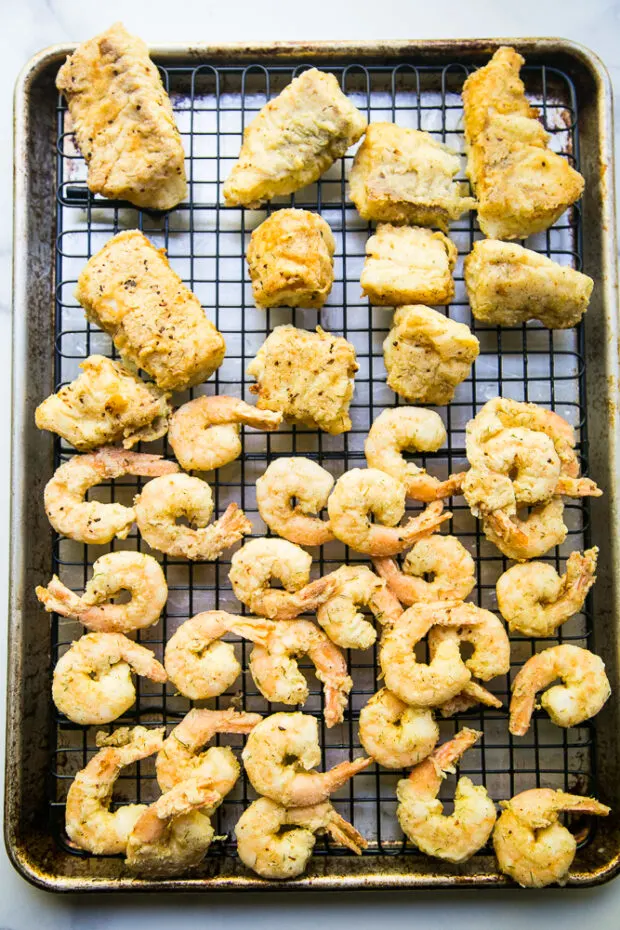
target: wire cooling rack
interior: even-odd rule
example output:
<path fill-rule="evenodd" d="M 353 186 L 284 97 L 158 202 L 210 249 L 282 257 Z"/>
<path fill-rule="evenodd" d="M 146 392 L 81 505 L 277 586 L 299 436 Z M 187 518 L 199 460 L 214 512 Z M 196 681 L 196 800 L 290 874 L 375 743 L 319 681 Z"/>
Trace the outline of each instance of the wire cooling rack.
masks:
<path fill-rule="evenodd" d="M 363 441 L 375 416 L 399 401 L 386 385 L 382 346 L 393 312 L 371 306 L 360 295 L 359 279 L 370 228 L 348 200 L 346 180 L 354 152 L 335 164 L 316 184 L 257 211 L 222 207 L 220 189 L 239 151 L 242 131 L 258 110 L 302 69 L 256 64 L 245 67 L 178 67 L 162 69 L 188 157 L 189 200 L 168 215 L 154 215 L 88 194 L 85 165 L 76 148 L 65 103 L 59 98 L 57 110 L 56 387 L 77 377 L 79 362 L 94 352 L 115 356 L 109 338 L 87 322 L 73 295 L 76 279 L 88 258 L 119 230 L 137 227 L 167 251 L 172 265 L 197 295 L 228 344 L 224 363 L 211 381 L 191 393 L 227 393 L 251 399 L 245 368 L 273 327 L 286 321 L 311 330 L 318 324 L 354 343 L 360 368 L 351 409 L 353 429 L 340 437 L 288 426 L 271 435 L 244 429 L 242 458 L 208 477 L 219 515 L 230 501 L 238 501 L 252 521 L 256 536 L 267 532 L 256 509 L 255 481 L 274 457 L 300 453 L 318 461 L 335 475 L 364 464 Z M 454 225 L 449 233 L 459 249 L 455 300 L 444 312 L 471 325 L 481 342 L 481 352 L 469 379 L 458 387 L 453 404 L 439 409 L 449 435 L 445 449 L 415 459 L 442 478 L 465 467 L 464 427 L 485 402 L 498 394 L 550 406 L 576 426 L 584 469 L 587 465 L 583 329 L 551 332 L 535 324 L 499 329 L 472 321 L 463 284 L 462 260 L 480 235 L 472 214 Z M 536 713 L 528 735 L 514 739 L 508 732 L 507 710 L 512 676 L 532 653 L 556 641 L 512 637 L 512 671 L 489 685 L 504 703 L 503 710 L 475 709 L 440 724 L 444 740 L 465 723 L 485 731 L 483 741 L 465 755 L 460 770 L 486 786 L 495 801 L 539 785 L 595 794 L 593 731 L 587 724 L 566 731 L 554 726 L 543 713 Z M 261 311 L 255 309 L 244 256 L 251 232 L 273 209 L 291 205 L 318 211 L 331 225 L 337 242 L 334 287 L 323 311 L 288 309 Z M 329 66 L 355 104 L 371 119 L 427 130 L 459 152 L 463 152 L 461 88 L 469 69 L 457 63 L 444 66 Z M 179 625 L 198 611 L 219 608 L 242 613 L 228 582 L 231 550 L 215 564 L 193 564 L 152 553 L 162 561 L 171 593 L 161 621 L 137 636 L 162 660 L 164 645 Z M 395 820 L 395 784 L 402 775 L 373 767 L 355 778 L 335 795 L 336 806 L 369 840 L 368 854 L 412 852 Z M 579 156 L 575 89 L 566 73 L 551 67 L 525 67 L 523 73 L 528 92 L 551 136 L 551 146 L 578 167 Z M 64 805 L 70 781 L 96 750 L 94 728 L 77 727 L 57 712 L 53 719 L 53 752 L 48 785 L 51 827 L 60 845 L 78 855 L 64 833 Z M 344 723 L 330 730 L 320 725 L 324 767 L 360 754 L 358 711 L 381 685 L 376 650 L 347 653 L 354 687 Z M 460 497 L 451 502 L 453 518 L 446 529 L 459 537 L 475 558 L 478 584 L 471 597 L 484 608 L 496 609 L 495 582 L 508 563 L 484 537 Z M 175 725 L 191 706 L 171 688 L 138 678 L 136 705 L 114 724 Z M 110 548 L 149 549 L 135 532 L 124 543 L 90 547 L 56 537 L 52 569 L 73 589 L 82 591 L 94 560 Z M 562 263 L 581 268 L 581 221 L 579 207 L 572 208 L 554 227 L 526 244 Z M 217 835 L 208 856 L 234 853 L 234 824 L 255 794 L 243 775 L 213 819 Z M 237 641 L 244 673 L 228 692 L 206 706 L 234 706 L 264 713 L 291 708 L 265 703 L 247 670 L 250 644 Z M 115 790 L 115 803 L 152 800 L 158 794 L 152 759 L 123 771 Z M 571 501 L 564 512 L 569 531 L 565 544 L 546 558 L 562 571 L 568 553 L 589 543 L 588 506 Z M 335 542 L 314 552 L 314 576 L 361 557 Z M 143 482 L 127 477 L 93 489 L 96 499 L 129 503 Z M 82 632 L 78 624 L 54 616 L 51 627 L 53 661 Z M 590 609 L 561 627 L 557 641 L 591 645 Z M 321 688 L 308 666 L 311 696 L 303 710 L 322 719 Z M 55 448 L 56 466 L 74 451 L 58 439 Z M 440 793 L 449 811 L 455 778 L 447 779 Z M 321 839 L 315 852 L 351 855 Z M 219 742 L 241 747 L 242 738 L 223 736 Z M 171 454 L 164 441 L 147 448 Z M 176 395 L 178 404 L 191 395 Z"/>

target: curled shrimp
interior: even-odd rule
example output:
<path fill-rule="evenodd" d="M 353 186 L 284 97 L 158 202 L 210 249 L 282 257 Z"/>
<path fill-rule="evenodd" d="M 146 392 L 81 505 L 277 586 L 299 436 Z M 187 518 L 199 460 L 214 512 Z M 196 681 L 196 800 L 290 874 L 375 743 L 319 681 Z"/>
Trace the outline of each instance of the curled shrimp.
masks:
<path fill-rule="evenodd" d="M 44 496 L 45 511 L 51 524 L 58 533 L 75 540 L 89 544 L 106 544 L 114 538 L 125 539 L 135 520 L 134 509 L 117 503 L 105 503 L 98 501 L 85 501 L 85 495 L 89 489 L 104 481 L 121 477 L 127 474 L 150 477 L 178 472 L 177 464 L 164 460 L 162 456 L 132 452 L 110 447 L 89 454 L 74 456 L 59 467 L 45 487 Z"/>
<path fill-rule="evenodd" d="M 260 410 L 238 398 L 223 395 L 213 396 L 202 395 L 184 404 L 175 411 L 169 422 L 168 439 L 176 457 L 185 470 L 211 471 L 231 463 L 241 455 L 242 446 L 239 434 L 241 424 L 257 429 L 270 431 L 277 430 L 282 420 L 282 413 L 265 410 Z"/>
<path fill-rule="evenodd" d="M 303 705 L 309 697 L 309 689 L 305 678 L 295 658 L 306 654 L 314 664 L 316 676 L 324 685 L 325 708 L 324 713 L 326 726 L 331 727 L 343 721 L 343 714 L 353 683 L 348 673 L 346 660 L 342 652 L 318 626 L 307 620 L 293 620 L 274 623 L 272 632 L 264 645 L 256 645 L 251 652 L 249 666 L 256 685 L 267 700 L 291 705 Z"/>
<path fill-rule="evenodd" d="M 204 708 L 193 708 L 171 732 L 159 750 L 156 761 L 157 780 L 162 791 L 167 791 L 183 780 L 192 777 L 200 777 L 210 781 L 214 790 L 223 798 L 234 786 L 240 773 L 240 765 L 229 746 L 214 746 L 204 749 L 207 743 L 218 733 L 246 734 L 263 719 L 259 714 L 237 712 L 230 708 L 225 710 L 212 710 Z"/>
<path fill-rule="evenodd" d="M 312 854 L 316 833 L 328 833 L 333 841 L 359 855 L 368 844 L 354 827 L 342 818 L 328 801 L 302 808 L 287 808 L 267 798 L 259 798 L 244 811 L 235 828 L 238 855 L 244 864 L 262 877 L 272 879 L 288 879 L 297 877 L 303 873 Z"/>
<path fill-rule="evenodd" d="M 600 658 L 586 649 L 569 644 L 560 644 L 546 649 L 530 658 L 522 667 L 513 681 L 509 729 L 513 735 L 524 735 L 528 731 L 535 704 L 536 694 L 559 677 L 564 684 L 553 686 L 542 694 L 540 703 L 556 725 L 563 727 L 575 726 L 597 714 L 610 696 L 611 691 L 604 664 Z"/>
<path fill-rule="evenodd" d="M 400 781 L 397 786 L 398 807 L 397 816 L 403 832 L 423 853 L 455 863 L 465 862 L 486 844 L 497 819 L 495 807 L 484 786 L 477 786 L 467 777 L 460 777 L 455 790 L 454 811 L 450 816 L 443 815 L 443 806 L 437 795 L 446 772 L 451 771 L 454 764 L 476 741 L 483 733 L 465 727 L 451 740 L 443 744 L 413 769 L 408 778 Z"/>
<path fill-rule="evenodd" d="M 164 665 L 169 678 L 179 692 L 192 700 L 202 700 L 220 695 L 230 687 L 241 673 L 241 666 L 236 657 L 233 644 L 220 639 L 227 633 L 234 633 L 255 642 L 265 642 L 271 631 L 271 625 L 257 618 L 244 618 L 222 611 L 205 611 L 182 623 L 165 646 Z"/>
<path fill-rule="evenodd" d="M 165 670 L 150 650 L 118 633 L 91 633 L 81 637 L 59 659 L 53 672 L 52 696 L 57 709 L 75 723 L 86 725 L 109 723 L 121 716 L 135 702 L 136 694 L 132 678 L 132 670 L 138 675 L 163 683 L 167 678 Z"/>
<path fill-rule="evenodd" d="M 141 535 L 151 547 L 169 555 L 195 560 L 215 561 L 224 551 L 252 531 L 251 524 L 237 504 L 231 503 L 221 517 L 212 524 L 208 525 L 213 513 L 213 497 L 209 485 L 198 478 L 183 474 L 158 477 L 146 484 L 141 493 L 135 500 L 136 519 Z M 175 521 L 184 516 L 193 526 L 184 526 Z"/>
<path fill-rule="evenodd" d="M 128 804 L 110 812 L 113 788 L 122 768 L 147 757 L 158 751 L 162 745 L 165 728 L 149 729 L 139 726 L 132 728 L 120 728 L 110 735 L 103 733 L 96 734 L 99 751 L 76 776 L 68 791 L 66 806 L 66 831 L 71 841 L 82 849 L 98 855 L 107 855 L 125 852 L 129 836 L 136 822 L 146 808 L 146 804 Z"/>
<path fill-rule="evenodd" d="M 179 783 L 169 791 L 162 795 L 141 814 L 128 838 L 125 864 L 133 873 L 161 877 L 179 875 L 201 863 L 215 835 L 206 811 L 213 810 L 221 801 L 221 796 L 213 789 L 209 780 L 198 777 L 193 777 Z"/>
<path fill-rule="evenodd" d="M 309 546 L 320 546 L 334 539 L 329 523 L 311 514 L 317 514 L 325 507 L 334 483 L 334 477 L 318 464 L 304 457 L 291 457 L 274 460 L 256 482 L 256 500 L 261 517 L 273 532 L 293 543 Z"/>
<path fill-rule="evenodd" d="M 386 687 L 372 696 L 360 712 L 359 723 L 359 736 L 361 744 L 365 751 L 383 767 L 391 769 L 400 769 L 414 766 L 431 753 L 439 738 L 439 729 L 430 708 L 410 706 L 404 703 Z"/>
<path fill-rule="evenodd" d="M 470 681 L 471 673 L 461 657 L 459 638 L 447 638 L 439 644 L 431 661 L 427 665 L 417 661 L 414 650 L 418 642 L 436 625 L 458 628 L 476 622 L 471 610 L 472 605 L 454 601 L 414 605 L 406 610 L 395 623 L 385 630 L 381 643 L 379 657 L 387 688 L 405 703 L 414 706 L 437 706 L 460 694 Z"/>
<path fill-rule="evenodd" d="M 97 632 L 126 633 L 150 626 L 157 622 L 168 597 L 168 589 L 164 573 L 160 565 L 153 557 L 139 552 L 122 550 L 106 554 L 97 559 L 93 565 L 93 575 L 87 584 L 84 592 L 80 597 L 64 585 L 57 576 L 53 576 L 47 587 L 37 586 L 36 595 L 47 611 L 78 620 L 88 629 Z M 122 591 L 128 591 L 131 596 L 128 602 L 119 604 L 109 603 Z"/>
<path fill-rule="evenodd" d="M 577 847 L 576 839 L 558 820 L 562 812 L 576 812 L 599 816 L 607 816 L 611 809 L 592 798 L 579 796 L 548 788 L 537 788 L 524 791 L 508 801 L 499 802 L 504 811 L 498 817 L 493 836 L 493 843 L 500 870 L 524 887 L 540 888 L 554 883 L 565 884 Z"/>
<path fill-rule="evenodd" d="M 452 617 L 459 615 L 462 619 L 462 626 L 446 625 L 436 625 L 429 630 L 428 641 L 431 659 L 439 655 L 446 643 L 450 642 L 458 647 L 458 643 L 467 642 L 473 646 L 473 652 L 464 662 L 472 675 L 485 681 L 497 676 L 507 674 L 510 669 L 510 643 L 504 625 L 494 613 L 472 604 L 464 604 L 458 610 L 452 612 Z"/>
<path fill-rule="evenodd" d="M 312 771 L 322 761 L 318 733 L 318 723 L 315 717 L 297 712 L 274 714 L 260 722 L 249 735 L 242 756 L 249 780 L 257 792 L 287 807 L 309 807 L 324 801 L 353 776 L 372 764 L 372 758 L 361 758 L 351 761 L 344 761 L 326 772 Z"/>
<path fill-rule="evenodd" d="M 410 518 L 404 526 L 397 526 L 405 513 L 406 488 L 404 484 L 391 476 L 375 468 L 349 470 L 339 478 L 328 501 L 328 512 L 333 533 L 337 539 L 359 552 L 374 556 L 387 556 L 396 554 L 411 546 L 415 541 L 436 531 L 440 524 L 451 517 L 451 513 L 442 513 L 443 505 L 441 501 L 434 501 L 422 513 Z M 370 514 L 379 522 L 371 524 Z"/>
<path fill-rule="evenodd" d="M 390 590 L 400 602 L 408 606 L 421 601 L 459 600 L 464 599 L 470 594 L 475 585 L 475 561 L 455 536 L 434 534 L 428 537 L 418 540 L 404 558 L 401 572 L 396 561 L 390 558 L 374 558 L 373 563 L 378 574 L 385 579 Z"/>
<path fill-rule="evenodd" d="M 273 619 L 284 620 L 293 619 L 302 613 L 314 610 L 334 592 L 337 583 L 330 575 L 310 582 L 311 555 L 297 545 L 281 539 L 261 538 L 249 541 L 232 556 L 229 576 L 235 596 L 255 614 Z M 280 581 L 285 590 L 270 588 L 271 578 Z"/>
<path fill-rule="evenodd" d="M 594 547 L 582 553 L 574 552 L 567 559 L 566 573 L 561 577 L 549 563 L 533 562 L 512 566 L 497 581 L 496 588 L 498 607 L 509 626 L 510 631 L 536 637 L 549 637 L 566 621 L 581 610 L 588 592 L 595 582 L 598 548 Z"/>
<path fill-rule="evenodd" d="M 460 486 L 463 475 L 456 474 L 443 481 L 428 474 L 426 470 L 404 459 L 402 452 L 426 452 L 437 451 L 446 441 L 446 431 L 439 414 L 428 409 L 409 406 L 385 409 L 374 421 L 365 442 L 365 454 L 369 467 L 378 469 L 390 475 L 405 485 L 407 496 L 427 503 L 460 493 Z"/>
<path fill-rule="evenodd" d="M 334 643 L 342 648 L 365 649 L 373 645 L 377 637 L 377 633 L 373 625 L 358 611 L 358 607 L 367 607 L 382 626 L 391 624 L 402 612 L 402 607 L 394 595 L 388 590 L 385 582 L 364 565 L 341 566 L 331 574 L 331 578 L 337 581 L 337 588 L 334 594 L 324 603 L 319 606 L 317 613 L 317 621 Z"/>

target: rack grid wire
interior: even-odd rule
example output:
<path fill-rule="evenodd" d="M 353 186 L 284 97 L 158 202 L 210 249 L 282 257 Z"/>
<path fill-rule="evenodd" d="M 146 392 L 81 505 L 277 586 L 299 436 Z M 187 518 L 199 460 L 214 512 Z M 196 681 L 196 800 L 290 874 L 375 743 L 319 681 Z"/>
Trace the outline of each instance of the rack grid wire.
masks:
<path fill-rule="evenodd" d="M 243 129 L 268 99 L 276 95 L 302 68 L 258 65 L 161 68 L 162 78 L 171 96 L 187 157 L 189 200 L 167 215 L 150 214 L 127 204 L 94 197 L 86 190 L 86 167 L 76 148 L 64 100 L 57 103 L 57 212 L 55 340 L 56 387 L 75 379 L 80 361 L 93 352 L 115 357 L 111 339 L 87 322 L 72 293 L 83 265 L 115 232 L 138 227 L 155 243 L 166 248 L 172 265 L 198 297 L 227 342 L 225 363 L 208 383 L 174 399 L 175 405 L 199 393 L 226 393 L 251 399 L 245 368 L 273 327 L 286 321 L 311 330 L 318 324 L 354 343 L 360 368 L 351 407 L 352 431 L 337 437 L 288 425 L 273 434 L 244 429 L 241 459 L 208 476 L 219 515 L 230 501 L 237 501 L 252 521 L 255 535 L 268 534 L 255 505 L 255 480 L 275 457 L 296 454 L 311 457 L 337 476 L 349 468 L 364 465 L 363 441 L 376 415 L 399 400 L 386 386 L 382 347 L 393 311 L 370 306 L 360 295 L 359 279 L 371 226 L 360 218 L 347 196 L 347 179 L 354 148 L 310 187 L 255 211 L 222 207 L 220 189 L 238 153 Z M 414 459 L 442 478 L 466 466 L 463 429 L 485 402 L 497 394 L 550 406 L 576 427 L 583 468 L 587 466 L 583 324 L 574 330 L 552 332 L 534 324 L 499 328 L 476 323 L 471 316 L 463 283 L 462 260 L 480 234 L 473 215 L 453 225 L 449 234 L 459 248 L 455 299 L 445 313 L 472 326 L 482 348 L 469 379 L 458 387 L 453 404 L 439 409 L 449 437 L 445 449 Z M 534 785 L 596 794 L 592 727 L 586 724 L 567 731 L 554 726 L 543 712 L 536 712 L 528 735 L 518 739 L 509 735 L 507 708 L 512 677 L 529 656 L 556 641 L 592 646 L 592 606 L 589 599 L 584 612 L 563 625 L 554 641 L 511 637 L 512 670 L 488 685 L 504 704 L 502 711 L 476 708 L 440 723 L 442 740 L 465 724 L 484 730 L 483 740 L 464 756 L 459 771 L 484 784 L 496 802 Z M 334 287 L 322 312 L 293 309 L 258 311 L 254 306 L 244 257 L 251 231 L 272 211 L 286 205 L 316 210 L 331 224 L 337 242 Z M 443 67 L 409 64 L 395 66 L 347 64 L 327 67 L 370 121 L 386 120 L 425 131 L 463 153 L 461 88 L 470 69 L 456 62 Z M 228 577 L 230 550 L 217 563 L 190 563 L 151 553 L 162 562 L 169 586 L 168 605 L 157 625 L 136 636 L 162 659 L 165 644 L 179 624 L 199 611 L 216 608 L 245 613 L 232 594 Z M 334 795 L 335 807 L 370 841 L 366 854 L 419 853 L 405 840 L 396 820 L 395 785 L 404 774 L 372 766 Z M 322 721 L 322 692 L 310 666 L 301 663 L 309 679 L 311 695 L 303 710 L 319 718 L 324 767 L 361 754 L 357 723 L 360 708 L 381 685 L 376 649 L 347 652 L 354 687 L 343 724 L 328 731 Z M 551 136 L 551 146 L 579 167 L 576 93 L 569 77 L 556 68 L 532 66 L 522 70 L 528 92 Z M 60 846 L 80 856 L 64 831 L 64 801 L 73 776 L 96 751 L 96 727 L 79 727 L 55 711 L 48 789 L 51 828 Z M 495 582 L 509 563 L 485 538 L 461 498 L 450 501 L 453 517 L 446 527 L 467 546 L 476 561 L 477 583 L 471 600 L 496 611 Z M 122 725 L 178 724 L 191 705 L 171 687 L 137 678 L 135 706 L 107 729 Z M 150 551 L 135 530 L 123 543 L 91 547 L 55 536 L 52 568 L 70 588 L 82 591 L 95 558 L 116 547 Z M 581 269 L 581 215 L 576 205 L 549 231 L 528 241 L 528 246 L 562 263 Z M 244 773 L 213 819 L 216 835 L 208 856 L 234 855 L 234 824 L 254 795 Z M 236 706 L 264 713 L 295 708 L 267 704 L 254 685 L 247 666 L 251 645 L 232 636 L 244 671 L 230 691 L 205 706 Z M 158 792 L 151 758 L 122 772 L 115 790 L 115 804 L 153 800 Z M 567 541 L 545 558 L 561 571 L 568 553 L 589 543 L 588 503 L 571 502 L 566 505 Z M 314 551 L 313 576 L 364 558 L 336 542 Z M 142 485 L 141 479 L 125 478 L 93 488 L 92 498 L 129 503 Z M 53 663 L 82 631 L 77 623 L 53 616 L 51 626 Z M 321 838 L 314 853 L 352 855 Z M 449 777 L 439 794 L 450 811 L 455 777 Z M 55 466 L 71 456 L 71 447 L 56 439 Z M 223 736 L 216 741 L 240 748 L 244 738 Z M 147 450 L 172 455 L 164 439 Z"/>

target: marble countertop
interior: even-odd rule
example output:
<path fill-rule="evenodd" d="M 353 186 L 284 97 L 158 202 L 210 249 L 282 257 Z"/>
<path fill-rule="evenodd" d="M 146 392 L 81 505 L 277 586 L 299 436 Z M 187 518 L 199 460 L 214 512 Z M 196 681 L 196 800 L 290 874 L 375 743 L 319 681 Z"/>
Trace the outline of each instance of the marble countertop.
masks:
<path fill-rule="evenodd" d="M 563 36 L 592 48 L 606 64 L 620 100 L 620 4 L 602 0 L 522 0 L 511 4 L 494 0 L 448 0 L 435 4 L 396 0 L 379 6 L 370 0 L 313 0 L 310 18 L 307 5 L 285 0 L 237 0 L 229 4 L 207 0 L 145 0 L 93 2 L 86 0 L 3 0 L 0 111 L 0 232 L 0 370 L 3 383 L 0 396 L 10 396 L 11 182 L 12 89 L 18 72 L 33 53 L 51 44 L 85 40 L 119 19 L 149 43 L 242 41 L 246 40 L 440 38 L 484 36 Z M 53 896 L 30 887 L 13 871 L 2 848 L 0 855 L 0 930 L 94 928 L 110 930 L 206 927 L 237 929 L 253 924 L 273 930 L 288 927 L 304 930 L 320 923 L 343 929 L 372 926 L 381 921 L 394 930 L 428 922 L 436 930 L 457 927 L 467 930 L 501 924 L 504 930 L 522 930 L 523 926 L 571 929 L 588 923 L 600 930 L 616 930 L 620 924 L 620 880 L 597 889 L 580 891 L 431 893 L 318 896 L 284 892 L 278 895 L 155 897 L 145 895 L 138 898 Z M 0 587 L 5 604 L 7 580 L 9 451 L 5 444 L 0 455 Z M 0 714 L 4 719 L 4 677 L 6 644 L 4 634 L 0 638 Z M 11 403 L 0 405 L 0 435 L 8 437 Z"/>

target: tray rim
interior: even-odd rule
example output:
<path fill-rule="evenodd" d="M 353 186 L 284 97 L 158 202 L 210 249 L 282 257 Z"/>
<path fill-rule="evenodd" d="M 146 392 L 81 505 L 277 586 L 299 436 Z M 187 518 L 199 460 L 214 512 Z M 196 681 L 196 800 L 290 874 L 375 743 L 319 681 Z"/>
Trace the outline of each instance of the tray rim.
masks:
<path fill-rule="evenodd" d="M 20 760 L 20 697 L 23 687 L 19 650 L 26 618 L 22 609 L 24 561 L 23 524 L 20 511 L 27 471 L 22 438 L 26 420 L 27 339 L 28 215 L 30 180 L 26 151 L 29 137 L 28 99 L 36 79 L 77 47 L 75 43 L 52 45 L 33 55 L 16 79 L 14 102 L 13 296 L 12 303 L 12 384 L 9 591 L 4 837 L 8 858 L 21 876 L 35 886 L 50 892 L 213 891 L 362 890 L 519 887 L 498 873 L 485 875 L 412 873 L 405 867 L 381 873 L 382 865 L 396 865 L 398 857 L 376 856 L 359 860 L 360 866 L 346 876 L 321 868 L 322 863 L 337 862 L 338 857 L 316 860 L 303 877 L 289 882 L 267 881 L 233 867 L 210 878 L 185 878 L 154 880 L 130 878 L 68 877 L 40 866 L 19 838 L 23 787 Z M 611 81 L 605 65 L 595 53 L 581 43 L 554 37 L 526 38 L 491 38 L 365 41 L 300 41 L 158 45 L 148 48 L 153 57 L 167 62 L 188 59 L 188 65 L 208 57 L 220 60 L 229 56 L 240 62 L 258 57 L 333 60 L 338 56 L 377 59 L 416 54 L 431 58 L 456 53 L 475 56 L 491 55 L 500 45 L 511 45 L 526 54 L 563 53 L 575 59 L 588 70 L 595 83 L 599 138 L 598 157 L 605 170 L 600 172 L 601 226 L 606 232 L 601 241 L 601 281 L 598 286 L 608 334 L 605 351 L 609 396 L 617 410 L 620 373 L 618 350 L 617 299 L 618 286 L 613 145 L 613 110 Z M 573 871 L 567 889 L 599 885 L 620 874 L 620 851 L 597 871 Z M 620 547 L 619 516 L 616 494 L 608 494 L 613 528 L 610 541 L 617 552 Z M 611 472 L 617 474 L 620 461 L 620 433 L 616 427 L 607 453 Z M 620 653 L 620 612 L 616 612 L 617 649 Z"/>

